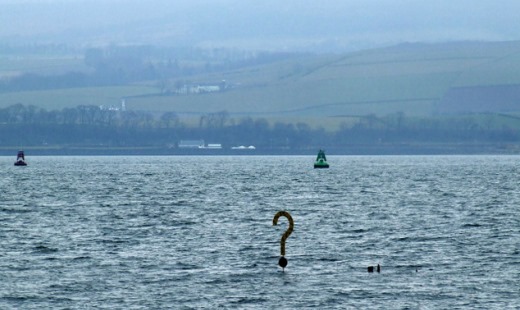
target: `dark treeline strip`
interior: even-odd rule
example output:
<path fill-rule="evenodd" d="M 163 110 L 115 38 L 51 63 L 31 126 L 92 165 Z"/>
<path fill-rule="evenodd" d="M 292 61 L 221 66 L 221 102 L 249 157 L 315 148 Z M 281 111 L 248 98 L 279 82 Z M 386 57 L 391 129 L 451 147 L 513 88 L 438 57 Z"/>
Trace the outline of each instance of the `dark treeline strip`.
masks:
<path fill-rule="evenodd" d="M 260 118 L 256 119 L 248 118 L 232 119 L 227 112 L 214 113 L 202 116 L 197 126 L 187 126 L 174 112 L 168 112 L 158 116 L 147 112 L 110 110 L 94 106 L 83 106 L 50 111 L 33 106 L 17 104 L 0 110 L 0 146 L 6 147 L 22 145 L 27 146 L 60 145 L 118 147 L 175 147 L 180 140 L 202 139 L 209 143 L 220 143 L 226 147 L 242 145 L 254 145 L 263 149 L 306 149 L 347 147 L 353 145 L 395 145 L 407 143 L 426 144 L 453 143 L 494 144 L 500 143 L 511 144 L 520 142 L 520 130 L 504 126 L 491 126 L 488 120 L 481 124 L 466 117 L 441 121 L 418 121 L 400 114 L 379 118 L 372 116 L 365 117 L 353 125 L 344 124 L 335 132 L 326 131 L 322 128 L 312 128 L 306 123 L 281 123 L 269 124 L 268 120 Z"/>

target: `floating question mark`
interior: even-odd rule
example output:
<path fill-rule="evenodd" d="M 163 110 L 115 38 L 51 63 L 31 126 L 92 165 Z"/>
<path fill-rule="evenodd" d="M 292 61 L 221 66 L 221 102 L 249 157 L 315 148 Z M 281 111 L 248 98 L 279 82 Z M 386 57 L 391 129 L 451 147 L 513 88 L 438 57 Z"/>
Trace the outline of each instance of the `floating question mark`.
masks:
<path fill-rule="evenodd" d="M 279 265 L 284 269 L 287 265 L 287 259 L 283 256 L 285 256 L 285 246 L 286 240 L 292 232 L 294 226 L 294 222 L 291 216 L 288 212 L 284 211 L 280 211 L 275 214 L 275 215 L 273 219 L 273 225 L 277 225 L 278 221 L 278 219 L 282 216 L 286 217 L 288 219 L 289 223 L 289 228 L 286 230 L 281 239 L 281 256 L 279 261 Z"/>

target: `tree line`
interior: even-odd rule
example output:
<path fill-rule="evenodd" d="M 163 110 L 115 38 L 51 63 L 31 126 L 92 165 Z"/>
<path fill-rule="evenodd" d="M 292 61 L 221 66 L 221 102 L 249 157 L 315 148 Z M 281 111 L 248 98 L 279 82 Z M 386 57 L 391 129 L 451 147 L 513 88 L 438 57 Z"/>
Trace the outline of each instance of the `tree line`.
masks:
<path fill-rule="evenodd" d="M 145 111 L 126 111 L 105 109 L 95 106 L 81 106 L 50 111 L 39 107 L 16 104 L 0 110 L 0 146 L 4 147 L 21 145 L 30 146 L 55 145 L 115 147 L 175 147 L 180 140 L 202 139 L 209 143 L 220 143 L 226 147 L 242 145 L 252 145 L 265 150 L 314 150 L 319 148 L 334 149 L 347 149 L 354 146 L 364 145 L 371 146 L 397 145 L 409 143 L 421 144 L 458 143 L 481 144 L 514 144 L 520 142 L 520 129 L 502 125 L 493 125 L 489 121 L 483 121 L 468 117 L 433 119 L 417 119 L 398 113 L 381 117 L 370 115 L 362 117 L 355 123 L 344 123 L 334 132 L 320 127 L 314 128 L 303 122 L 296 123 L 272 122 L 265 118 L 257 118 L 245 117 L 237 119 L 224 111 L 202 115 L 197 124 L 187 124 L 174 112 L 155 114 Z"/>

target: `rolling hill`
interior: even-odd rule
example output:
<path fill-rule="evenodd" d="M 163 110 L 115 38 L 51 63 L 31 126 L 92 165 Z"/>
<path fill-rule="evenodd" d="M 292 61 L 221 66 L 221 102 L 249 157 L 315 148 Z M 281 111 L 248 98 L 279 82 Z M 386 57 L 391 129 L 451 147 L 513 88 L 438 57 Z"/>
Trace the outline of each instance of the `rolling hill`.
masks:
<path fill-rule="evenodd" d="M 406 44 L 339 55 L 324 55 L 300 57 L 269 64 L 182 78 L 191 85 L 219 84 L 224 80 L 227 86 L 224 91 L 178 95 L 173 85 L 179 85 L 178 81 L 168 81 L 170 87 L 169 92 L 160 91 L 157 81 L 145 81 L 141 83 L 115 87 L 77 88 L 70 89 L 0 93 L 0 108 L 17 103 L 51 108 L 61 108 L 80 104 L 117 105 L 125 98 L 127 108 L 157 112 L 173 111 L 182 116 L 196 116 L 223 111 L 233 116 L 298 119 L 325 119 L 369 115 L 381 116 L 396 113 L 404 113 L 409 116 L 427 116 L 441 114 L 484 112 L 515 113 L 520 111 L 520 42 L 453 42 L 433 44 Z M 12 71 L 17 71 L 13 66 L 3 66 Z"/>
<path fill-rule="evenodd" d="M 443 114 L 480 113 L 484 112 L 513 113 L 520 112 L 520 42 L 487 43 L 483 42 L 461 42 L 440 44 L 407 44 L 381 49 L 370 50 L 337 56 L 307 58 L 270 65 L 199 77 L 199 81 L 206 82 L 225 80 L 235 87 L 223 92 L 180 96 L 155 96 L 135 97 L 128 100 L 128 106 L 136 109 L 171 110 L 180 114 L 193 115 L 226 111 L 233 115 L 260 116 L 270 118 L 283 118 L 324 119 L 369 115 L 383 116 L 395 113 L 404 113 L 409 116 L 427 116 Z"/>

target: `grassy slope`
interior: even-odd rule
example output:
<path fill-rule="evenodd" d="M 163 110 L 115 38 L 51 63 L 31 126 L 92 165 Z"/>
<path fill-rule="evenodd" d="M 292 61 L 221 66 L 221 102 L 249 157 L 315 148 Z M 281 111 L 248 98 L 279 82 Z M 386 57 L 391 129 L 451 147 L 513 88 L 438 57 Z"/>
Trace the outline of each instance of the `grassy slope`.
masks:
<path fill-rule="evenodd" d="M 69 107 L 75 107 L 81 105 L 93 105 L 120 106 L 122 97 L 132 96 L 150 93 L 157 91 L 153 88 L 144 86 L 121 86 L 119 87 L 106 87 L 76 88 L 40 91 L 29 91 L 13 93 L 0 93 L 0 107 L 5 107 L 19 103 L 26 105 L 32 105 L 50 110 L 61 109 Z"/>
<path fill-rule="evenodd" d="M 82 56 L 72 55 L 43 56 L 35 55 L 31 55 L 29 56 L 20 57 L 8 56 L 0 57 L 0 78 L 14 76 L 25 73 L 35 73 L 43 75 L 54 74 L 58 74 L 73 71 L 80 71 L 85 72 L 90 70 L 84 63 Z"/>
<path fill-rule="evenodd" d="M 284 115 L 288 117 L 322 117 L 344 115 L 362 115 L 371 114 L 382 115 L 402 111 L 409 115 L 429 115 L 433 110 L 433 104 L 437 101 L 452 87 L 487 85 L 514 84 L 520 83 L 520 42 L 507 43 L 458 43 L 431 45 L 404 45 L 390 48 L 367 51 L 335 57 L 323 57 L 309 61 L 297 61 L 245 70 L 213 77 L 214 82 L 223 79 L 240 86 L 230 92 L 179 97 L 139 98 L 132 102 L 134 107 L 162 110 L 169 109 L 179 112 L 191 113 L 212 112 L 226 110 L 232 114 L 262 115 L 268 117 Z"/>
<path fill-rule="evenodd" d="M 440 99 L 448 89 L 454 87 L 483 85 L 520 84 L 520 42 L 495 43 L 408 44 L 387 48 L 370 50 L 338 56 L 323 56 L 287 61 L 275 64 L 189 78 L 193 82 L 215 82 L 224 79 L 235 87 L 227 92 L 184 96 L 168 96 L 150 95 L 159 91 L 155 88 L 138 86 L 58 90 L 49 91 L 0 94 L 0 107 L 16 103 L 32 104 L 50 108 L 58 108 L 83 104 L 118 105 L 121 97 L 132 97 L 127 100 L 127 107 L 133 109 L 159 111 L 173 111 L 190 115 L 196 115 L 226 110 L 233 116 L 243 115 L 307 120 L 322 119 L 333 116 L 365 115 L 369 114 L 384 115 L 402 111 L 408 115 L 426 116 L 432 112 L 434 103 Z"/>

